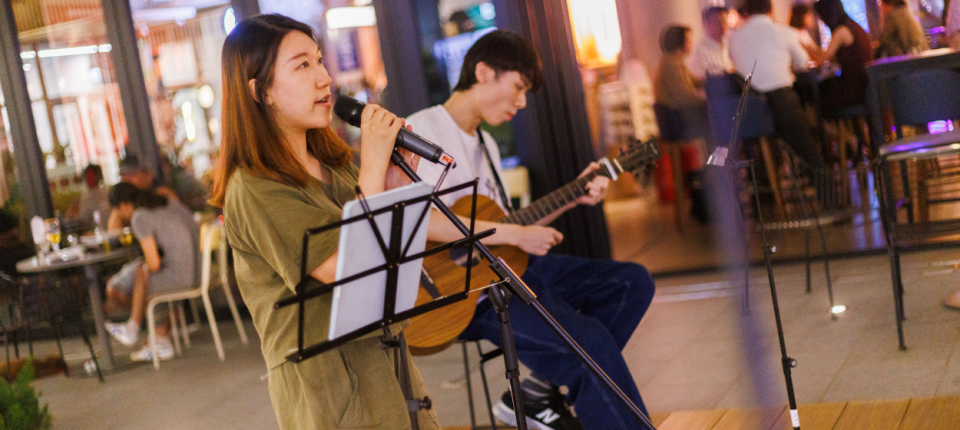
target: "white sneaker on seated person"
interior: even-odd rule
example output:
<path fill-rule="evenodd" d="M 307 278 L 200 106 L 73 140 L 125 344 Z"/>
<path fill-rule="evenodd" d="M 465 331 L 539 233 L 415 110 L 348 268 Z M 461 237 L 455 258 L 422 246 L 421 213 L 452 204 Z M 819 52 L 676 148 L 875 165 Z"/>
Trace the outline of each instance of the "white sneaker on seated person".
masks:
<path fill-rule="evenodd" d="M 139 326 L 129 321 L 123 323 L 105 322 L 104 325 L 107 332 L 115 339 L 125 346 L 132 347 L 138 341 Z"/>
<path fill-rule="evenodd" d="M 165 336 L 158 336 L 156 348 L 159 359 L 164 361 L 172 359 L 175 354 L 171 339 Z M 149 344 L 149 343 L 143 345 L 139 351 L 130 354 L 131 361 L 153 361 L 153 352 Z"/>

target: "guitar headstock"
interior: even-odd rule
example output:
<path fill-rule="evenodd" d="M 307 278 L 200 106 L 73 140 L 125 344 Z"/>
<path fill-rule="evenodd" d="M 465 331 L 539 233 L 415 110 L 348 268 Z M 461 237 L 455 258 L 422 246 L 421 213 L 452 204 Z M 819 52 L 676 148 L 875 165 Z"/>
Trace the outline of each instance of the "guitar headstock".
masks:
<path fill-rule="evenodd" d="M 645 142 L 634 140 L 628 147 L 621 149 L 620 155 L 615 159 L 613 164 L 618 171 L 617 173 L 628 172 L 632 172 L 644 168 L 648 165 L 661 158 L 662 154 L 657 145 L 656 139 L 651 138 Z"/>

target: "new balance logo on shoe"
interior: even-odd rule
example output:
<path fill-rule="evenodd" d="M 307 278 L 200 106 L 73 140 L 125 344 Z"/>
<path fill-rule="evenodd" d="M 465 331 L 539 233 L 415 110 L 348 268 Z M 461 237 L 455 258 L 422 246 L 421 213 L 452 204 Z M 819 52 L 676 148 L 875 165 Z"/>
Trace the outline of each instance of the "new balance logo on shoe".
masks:
<path fill-rule="evenodd" d="M 570 412 L 564 403 L 564 399 L 557 390 L 551 390 L 550 397 L 537 399 L 525 404 L 524 411 L 526 416 L 525 420 L 529 429 L 534 430 L 583 430 L 581 423 Z M 497 419 L 512 426 L 517 426 L 516 412 L 513 407 L 512 395 L 507 391 L 502 395 L 501 399 L 493 408 L 493 412 Z"/>
<path fill-rule="evenodd" d="M 560 414 L 555 412 L 552 409 L 548 408 L 536 414 L 537 418 L 544 423 L 548 424 L 552 423 L 561 417 Z"/>

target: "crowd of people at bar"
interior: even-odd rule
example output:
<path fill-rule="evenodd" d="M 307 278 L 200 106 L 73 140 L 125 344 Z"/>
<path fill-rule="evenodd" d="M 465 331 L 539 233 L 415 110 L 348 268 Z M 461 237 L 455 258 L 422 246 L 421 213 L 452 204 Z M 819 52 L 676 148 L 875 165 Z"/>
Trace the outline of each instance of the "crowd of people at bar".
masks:
<path fill-rule="evenodd" d="M 708 127 L 706 80 L 724 76 L 737 81 L 742 88 L 744 77 L 751 76 L 750 91 L 764 98 L 772 115 L 776 136 L 784 141 L 802 162 L 802 170 L 816 183 L 828 162 L 837 160 L 836 152 L 846 151 L 847 142 L 838 142 L 835 150 L 830 143 L 838 140 L 837 127 L 829 121 L 856 111 L 862 116 L 868 82 L 866 68 L 868 63 L 878 58 L 920 53 L 930 49 L 930 44 L 920 24 L 904 0 L 881 0 L 881 24 L 875 42 L 863 27 L 848 15 L 841 0 L 822 0 L 794 5 L 787 23 L 777 22 L 773 17 L 773 6 L 771 0 L 746 0 L 735 10 L 717 6 L 708 7 L 702 11 L 703 38 L 695 43 L 691 39 L 691 26 L 679 24 L 666 27 L 659 37 L 663 54 L 654 73 L 655 102 L 672 110 L 680 117 L 682 127 L 693 129 L 692 136 L 702 136 L 707 148 L 728 143 L 710 141 L 711 134 L 702 130 Z M 960 2 L 953 2 L 947 13 L 945 34 L 955 49 L 960 47 Z M 857 137 L 862 142 L 868 139 L 861 126 Z M 825 194 L 824 185 L 820 184 L 817 191 Z M 858 148 L 869 148 L 869 143 L 863 142 Z M 822 32 L 818 21 L 829 30 Z M 861 153 L 849 158 L 856 162 Z M 817 132 L 822 126 L 823 134 Z"/>

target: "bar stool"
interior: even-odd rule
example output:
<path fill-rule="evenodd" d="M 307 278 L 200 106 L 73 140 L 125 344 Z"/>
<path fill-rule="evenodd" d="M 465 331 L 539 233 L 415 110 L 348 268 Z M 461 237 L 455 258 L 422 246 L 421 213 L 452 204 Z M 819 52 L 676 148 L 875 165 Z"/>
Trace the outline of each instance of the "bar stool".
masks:
<path fill-rule="evenodd" d="M 869 150 L 870 158 L 874 158 L 875 152 L 868 136 L 863 132 L 862 123 L 866 119 L 867 113 L 866 108 L 863 104 L 843 107 L 832 112 L 824 112 L 823 121 L 836 121 L 838 133 L 837 158 L 840 169 L 840 179 L 839 183 L 840 189 L 839 197 L 835 203 L 842 206 L 851 204 L 851 187 L 847 175 L 848 170 L 847 141 L 852 136 L 857 139 L 856 157 L 861 157 L 865 150 Z M 858 161 L 863 161 L 854 159 L 854 166 L 856 170 L 862 202 L 867 201 L 867 183 L 866 170 L 857 167 Z"/>
<path fill-rule="evenodd" d="M 663 104 L 656 103 L 653 107 L 660 134 L 660 140 L 670 160 L 674 189 L 674 206 L 675 224 L 678 230 L 683 231 L 683 216 L 685 196 L 681 157 L 681 146 L 684 142 L 703 136 L 693 136 L 688 134 L 689 129 L 684 127 L 681 116 L 679 112 Z"/>

